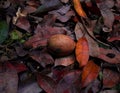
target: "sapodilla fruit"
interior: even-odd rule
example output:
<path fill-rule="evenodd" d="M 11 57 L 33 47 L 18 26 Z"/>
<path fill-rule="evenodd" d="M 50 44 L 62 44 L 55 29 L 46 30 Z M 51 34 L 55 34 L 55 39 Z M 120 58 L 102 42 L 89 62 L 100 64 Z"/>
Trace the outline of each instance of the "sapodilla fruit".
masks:
<path fill-rule="evenodd" d="M 58 34 L 51 36 L 48 40 L 47 44 L 47 48 L 50 53 L 55 56 L 58 57 L 66 56 L 70 54 L 74 51 L 76 43 L 75 42 L 71 37 L 66 35 L 61 34 Z"/>

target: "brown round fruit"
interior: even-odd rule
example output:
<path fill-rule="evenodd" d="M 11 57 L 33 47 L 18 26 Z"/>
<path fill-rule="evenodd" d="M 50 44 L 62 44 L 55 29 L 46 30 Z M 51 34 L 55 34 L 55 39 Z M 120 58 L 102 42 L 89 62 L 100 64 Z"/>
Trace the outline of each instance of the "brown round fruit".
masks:
<path fill-rule="evenodd" d="M 55 56 L 59 57 L 64 56 L 66 56 L 70 54 L 74 51 L 75 47 L 76 42 L 75 44 L 74 40 L 70 39 L 72 38 L 66 35 L 61 34 L 57 34 L 52 36 L 48 39 L 47 45 L 48 51 Z"/>

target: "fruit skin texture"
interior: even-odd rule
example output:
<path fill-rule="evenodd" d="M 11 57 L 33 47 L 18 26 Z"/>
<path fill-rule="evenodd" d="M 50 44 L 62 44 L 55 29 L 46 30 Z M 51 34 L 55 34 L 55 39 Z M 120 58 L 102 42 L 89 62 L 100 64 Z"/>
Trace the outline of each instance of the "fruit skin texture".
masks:
<path fill-rule="evenodd" d="M 48 39 L 47 45 L 48 51 L 55 56 L 58 57 L 66 56 L 70 54 L 74 51 L 76 43 L 75 44 L 74 40 L 71 40 L 73 39 L 69 36 L 61 34 L 57 34 L 52 36 Z"/>

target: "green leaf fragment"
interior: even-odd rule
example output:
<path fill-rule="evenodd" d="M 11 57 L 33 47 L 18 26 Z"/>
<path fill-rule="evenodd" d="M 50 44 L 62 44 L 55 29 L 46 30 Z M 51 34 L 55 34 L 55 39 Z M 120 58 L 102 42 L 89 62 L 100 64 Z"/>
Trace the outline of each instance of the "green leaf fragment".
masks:
<path fill-rule="evenodd" d="M 10 36 L 12 40 L 17 40 L 22 38 L 22 33 L 16 30 L 15 30 L 11 32 Z"/>
<path fill-rule="evenodd" d="M 0 21 L 0 44 L 3 43 L 8 36 L 8 33 L 9 27 L 6 21 Z"/>

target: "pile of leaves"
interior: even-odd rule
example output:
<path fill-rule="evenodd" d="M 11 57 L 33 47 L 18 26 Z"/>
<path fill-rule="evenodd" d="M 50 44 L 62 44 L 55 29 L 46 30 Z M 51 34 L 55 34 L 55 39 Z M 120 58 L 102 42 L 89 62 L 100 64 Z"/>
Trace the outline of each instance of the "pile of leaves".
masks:
<path fill-rule="evenodd" d="M 120 91 L 120 0 L 1 0 L 0 3 L 0 93 L 119 93 Z M 47 46 L 47 42 L 51 36 L 55 35 L 57 34 L 63 34 L 70 37 L 75 41 L 76 45 L 75 49 L 71 54 L 67 56 L 57 57 L 49 53 Z"/>

